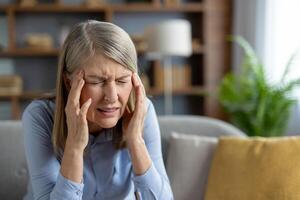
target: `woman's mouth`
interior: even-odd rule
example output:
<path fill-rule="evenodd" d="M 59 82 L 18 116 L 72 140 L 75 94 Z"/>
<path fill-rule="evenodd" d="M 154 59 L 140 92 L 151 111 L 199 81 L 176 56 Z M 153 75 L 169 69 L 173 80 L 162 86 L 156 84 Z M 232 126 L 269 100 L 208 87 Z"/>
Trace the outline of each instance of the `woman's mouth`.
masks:
<path fill-rule="evenodd" d="M 97 108 L 97 109 L 102 115 L 107 117 L 111 117 L 115 116 L 115 115 L 119 109 L 118 107 L 112 107 L 110 108 L 107 107 L 103 108 Z"/>

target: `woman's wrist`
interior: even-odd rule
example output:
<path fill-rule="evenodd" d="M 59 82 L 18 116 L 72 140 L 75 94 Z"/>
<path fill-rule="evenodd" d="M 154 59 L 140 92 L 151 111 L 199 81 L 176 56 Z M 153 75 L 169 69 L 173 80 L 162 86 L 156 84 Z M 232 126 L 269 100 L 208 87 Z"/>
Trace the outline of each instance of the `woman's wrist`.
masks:
<path fill-rule="evenodd" d="M 129 151 L 129 153 L 131 157 L 133 168 L 135 175 L 141 175 L 145 173 L 149 168 L 151 165 L 151 159 L 149 154 L 144 140 L 142 137 L 138 137 L 127 141 L 127 147 Z"/>
<path fill-rule="evenodd" d="M 61 174 L 66 178 L 72 181 L 79 183 L 82 181 L 83 173 L 83 151 L 77 148 L 73 148 L 69 146 L 66 143 L 66 148 L 65 148 L 62 160 L 61 167 Z"/>
<path fill-rule="evenodd" d="M 84 151 L 83 149 L 74 147 L 70 145 L 66 145 L 64 152 L 64 155 L 67 155 L 69 157 L 81 157 L 79 156 L 83 157 Z"/>
<path fill-rule="evenodd" d="M 137 137 L 133 138 L 127 138 L 126 141 L 127 148 L 130 150 L 130 149 L 134 149 L 140 146 L 141 145 L 145 145 L 144 139 L 141 137 Z"/>
<path fill-rule="evenodd" d="M 83 146 L 76 143 L 77 142 L 73 142 L 68 138 L 67 137 L 65 148 L 64 150 L 67 151 L 69 151 L 69 153 L 74 152 L 78 154 L 83 154 L 85 147 L 83 147 Z"/>

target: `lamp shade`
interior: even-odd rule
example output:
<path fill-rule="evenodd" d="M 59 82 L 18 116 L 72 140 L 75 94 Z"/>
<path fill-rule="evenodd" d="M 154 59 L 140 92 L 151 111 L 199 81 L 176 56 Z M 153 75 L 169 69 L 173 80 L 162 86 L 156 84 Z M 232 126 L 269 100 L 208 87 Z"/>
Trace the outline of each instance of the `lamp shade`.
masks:
<path fill-rule="evenodd" d="M 148 47 L 147 49 L 148 55 L 173 56 L 190 56 L 192 52 L 191 26 L 190 22 L 186 20 L 180 19 L 176 19 L 174 20 L 169 20 L 161 22 L 146 29 L 145 36 Z"/>

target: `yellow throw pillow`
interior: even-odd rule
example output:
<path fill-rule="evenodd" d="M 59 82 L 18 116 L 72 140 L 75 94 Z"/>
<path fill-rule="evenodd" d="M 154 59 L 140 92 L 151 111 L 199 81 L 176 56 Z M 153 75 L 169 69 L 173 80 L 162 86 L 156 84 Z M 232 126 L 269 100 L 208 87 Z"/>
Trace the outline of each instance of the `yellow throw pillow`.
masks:
<path fill-rule="evenodd" d="M 227 138 L 221 138 L 215 152 L 209 174 L 205 197 L 205 200 L 300 200 L 300 137 L 265 138 L 256 137 L 243 139 L 239 138 L 225 137 Z"/>

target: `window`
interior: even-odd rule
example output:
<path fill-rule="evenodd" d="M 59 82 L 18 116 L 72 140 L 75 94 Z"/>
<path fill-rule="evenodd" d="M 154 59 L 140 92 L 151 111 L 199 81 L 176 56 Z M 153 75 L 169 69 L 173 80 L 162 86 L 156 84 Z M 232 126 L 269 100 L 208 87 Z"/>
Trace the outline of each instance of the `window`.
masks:
<path fill-rule="evenodd" d="M 294 61 L 292 65 L 290 73 L 288 75 L 288 79 L 294 79 L 300 76 L 300 23 L 299 25 L 300 13 L 299 9 L 300 7 L 300 0 L 266 0 L 265 11 L 265 21 L 265 27 L 257 27 L 257 29 L 264 28 L 264 46 L 263 61 L 266 68 L 267 75 L 269 76 L 272 81 L 279 81 L 284 71 L 286 65 L 291 55 L 297 51 L 299 51 L 298 55 Z M 300 118 L 300 90 L 295 91 L 295 95 L 299 100 L 293 111 L 288 130 L 288 134 L 300 134 L 300 124 L 299 126 Z"/>

